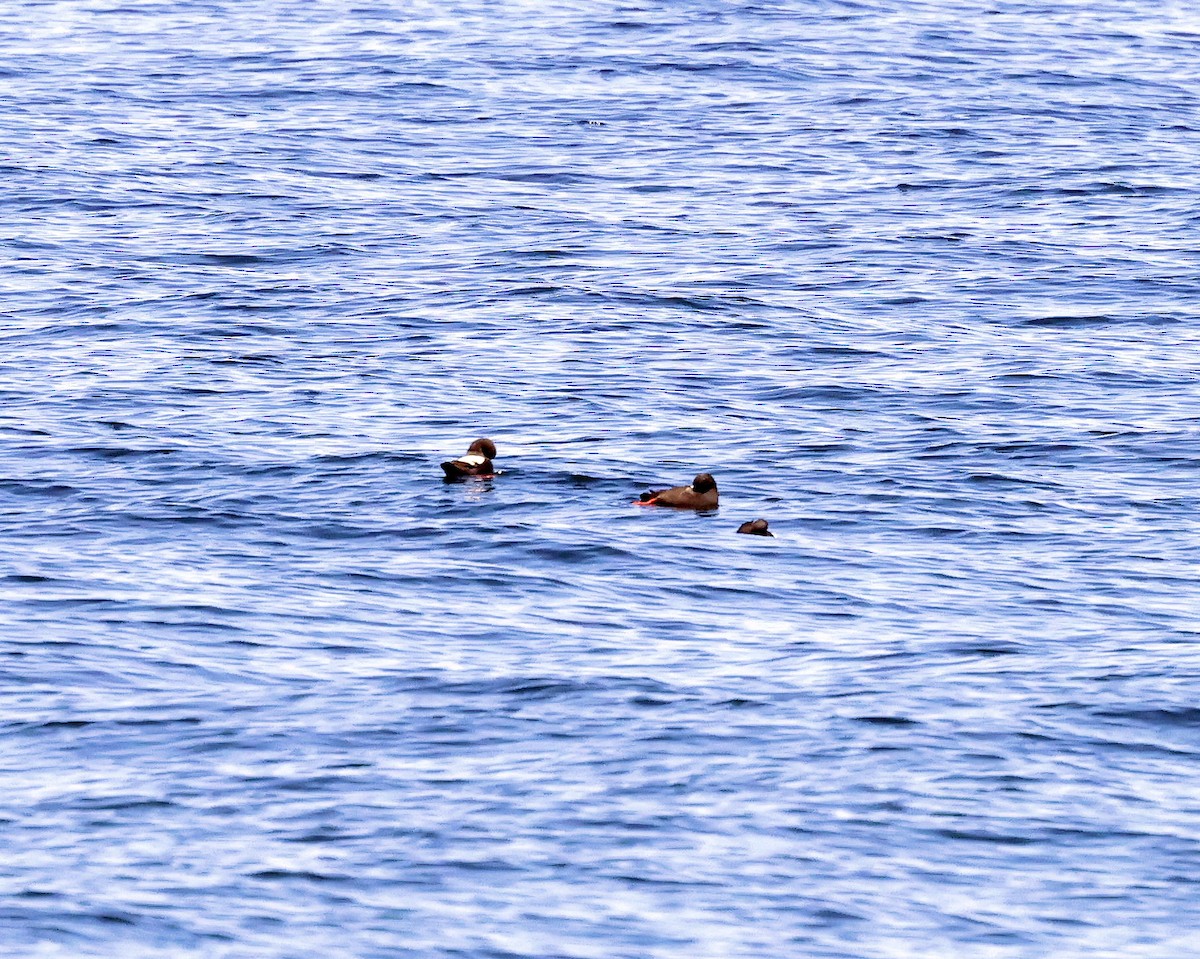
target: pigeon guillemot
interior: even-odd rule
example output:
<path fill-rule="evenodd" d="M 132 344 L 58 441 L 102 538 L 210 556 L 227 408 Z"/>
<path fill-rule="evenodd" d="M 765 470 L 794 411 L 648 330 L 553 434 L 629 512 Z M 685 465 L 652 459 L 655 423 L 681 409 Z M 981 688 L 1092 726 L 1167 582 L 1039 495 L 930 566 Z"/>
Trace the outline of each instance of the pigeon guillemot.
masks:
<path fill-rule="evenodd" d="M 473 442 L 465 455 L 441 464 L 447 478 L 456 478 L 468 476 L 493 476 L 495 471 L 492 459 L 497 455 L 495 445 L 490 439 L 482 438 Z"/>
<path fill-rule="evenodd" d="M 642 493 L 639 499 L 635 501 L 636 505 L 652 505 L 697 510 L 710 510 L 718 507 L 718 489 L 714 478 L 708 473 L 697 474 L 692 485 Z"/>

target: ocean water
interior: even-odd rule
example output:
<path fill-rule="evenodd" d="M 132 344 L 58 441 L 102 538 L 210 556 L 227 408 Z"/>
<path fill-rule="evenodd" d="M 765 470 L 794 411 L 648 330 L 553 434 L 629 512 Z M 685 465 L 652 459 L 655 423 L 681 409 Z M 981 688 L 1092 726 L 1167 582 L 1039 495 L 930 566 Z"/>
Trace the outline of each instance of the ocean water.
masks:
<path fill-rule="evenodd" d="M 1192 4 L 1123 0 L 844 2 L 421 0 L 9 0 L 0 12 L 0 949 L 4 957 L 419 957 L 423 959 L 833 959 L 1176 959 L 1200 952 L 1200 653 L 1200 325 L 1200 17 Z M 722 504 L 710 515 L 631 506 L 644 488 L 685 483 L 703 469 L 717 476 Z M 498 443 L 497 478 L 445 484 L 438 465 L 481 435 Z M 736 526 L 761 515 L 777 537 L 737 536 Z"/>

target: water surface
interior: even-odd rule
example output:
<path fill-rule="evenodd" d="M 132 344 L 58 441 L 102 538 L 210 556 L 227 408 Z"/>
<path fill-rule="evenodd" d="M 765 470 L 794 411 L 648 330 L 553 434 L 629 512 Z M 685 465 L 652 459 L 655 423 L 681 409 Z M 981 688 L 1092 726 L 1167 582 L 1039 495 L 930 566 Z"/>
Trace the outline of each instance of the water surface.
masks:
<path fill-rule="evenodd" d="M 15 0 L 0 11 L 0 309 L 0 937 L 7 955 L 49 957 L 712 957 L 1173 959 L 1200 949 L 1194 905 L 1200 865 L 1197 534 L 1199 26 L 1184 3 L 715 2 L 626 3 Z M 635 508 L 634 496 L 704 470 L 717 475 L 722 506 L 710 516 Z M 445 485 L 437 464 L 486 434 L 500 446 L 497 479 Z M 770 519 L 774 540 L 733 533 L 756 515 Z"/>

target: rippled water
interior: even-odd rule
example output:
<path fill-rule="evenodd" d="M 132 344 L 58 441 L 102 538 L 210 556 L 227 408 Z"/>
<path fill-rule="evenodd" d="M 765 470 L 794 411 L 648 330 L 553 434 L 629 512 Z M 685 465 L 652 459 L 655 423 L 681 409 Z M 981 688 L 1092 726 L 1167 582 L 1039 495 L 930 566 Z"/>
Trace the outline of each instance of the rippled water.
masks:
<path fill-rule="evenodd" d="M 14 0 L 0 11 L 0 308 L 0 704 L 0 951 L 9 956 L 364 957 L 1164 957 L 1200 951 L 1195 899 L 1200 870 L 1198 537 L 1200 21 L 1185 3 L 716 2 L 622 3 Z M 630 502 L 643 488 L 687 482 L 701 469 L 716 474 L 723 500 L 715 515 L 637 509 Z M 438 464 L 484 434 L 500 446 L 497 479 L 443 484 Z M 736 536 L 738 523 L 766 516 L 778 538 Z"/>

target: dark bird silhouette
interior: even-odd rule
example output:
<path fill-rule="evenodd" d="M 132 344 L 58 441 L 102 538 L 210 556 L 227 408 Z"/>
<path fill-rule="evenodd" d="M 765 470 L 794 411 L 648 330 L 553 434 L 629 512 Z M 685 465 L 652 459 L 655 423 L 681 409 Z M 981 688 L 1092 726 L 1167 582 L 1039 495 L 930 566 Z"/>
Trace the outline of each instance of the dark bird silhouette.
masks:
<path fill-rule="evenodd" d="M 495 474 L 495 469 L 492 461 L 497 455 L 495 444 L 489 439 L 481 438 L 471 444 L 465 455 L 441 464 L 447 479 L 471 476 L 491 476 Z"/>
<path fill-rule="evenodd" d="M 635 501 L 635 505 L 658 506 L 697 510 L 709 510 L 717 508 L 719 495 L 715 479 L 709 473 L 702 473 L 697 475 L 690 486 L 681 486 L 662 490 L 645 492 Z"/>

